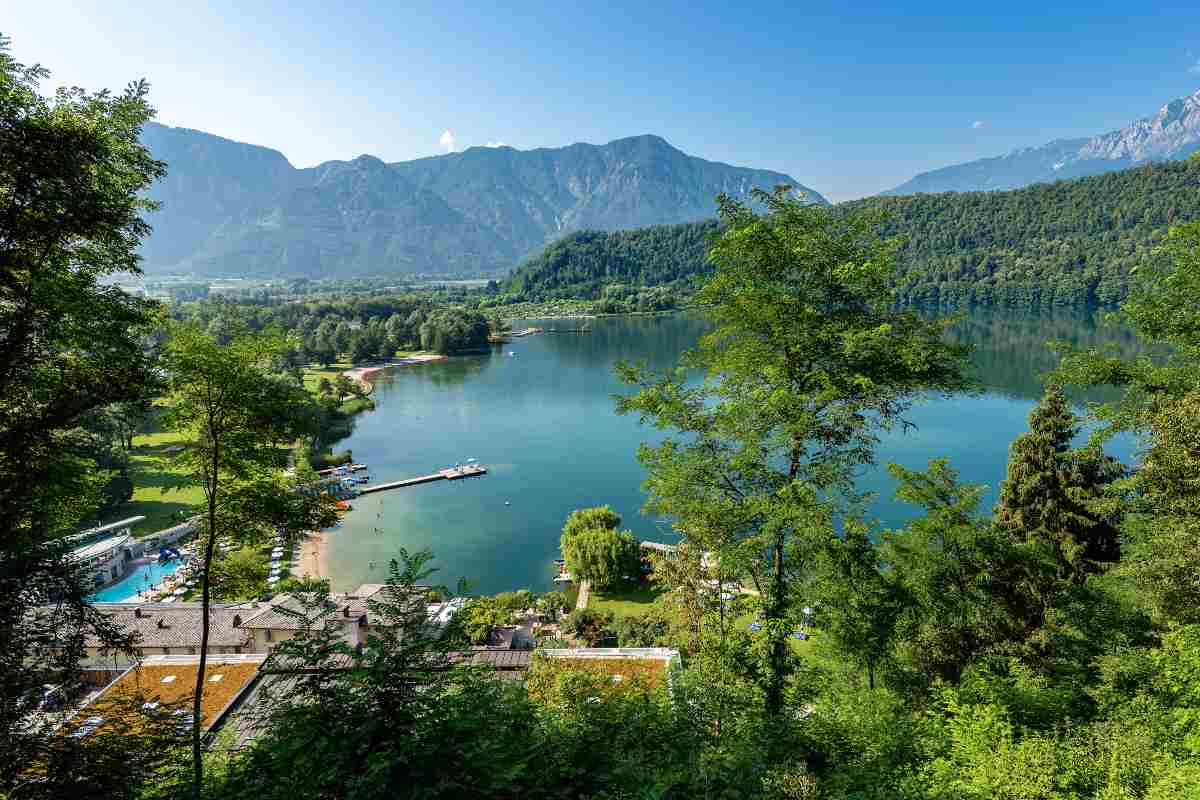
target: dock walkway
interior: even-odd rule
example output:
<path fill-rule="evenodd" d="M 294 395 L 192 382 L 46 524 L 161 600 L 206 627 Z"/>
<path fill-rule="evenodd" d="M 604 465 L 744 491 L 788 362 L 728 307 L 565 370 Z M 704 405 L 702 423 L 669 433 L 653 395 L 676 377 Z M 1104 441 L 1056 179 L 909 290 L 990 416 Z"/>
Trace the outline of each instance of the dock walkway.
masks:
<path fill-rule="evenodd" d="M 479 465 L 465 465 L 455 468 L 450 468 L 431 474 L 409 479 L 362 487 L 357 489 L 359 494 L 365 494 L 417 485 L 442 480 L 456 480 L 464 478 L 481 476 L 487 473 L 487 468 Z"/>

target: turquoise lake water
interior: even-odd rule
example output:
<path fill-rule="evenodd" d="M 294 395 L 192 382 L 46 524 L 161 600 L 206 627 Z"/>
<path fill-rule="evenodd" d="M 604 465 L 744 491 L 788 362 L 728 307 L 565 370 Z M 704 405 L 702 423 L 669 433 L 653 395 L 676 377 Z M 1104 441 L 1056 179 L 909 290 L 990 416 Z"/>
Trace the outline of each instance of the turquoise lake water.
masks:
<path fill-rule="evenodd" d="M 388 560 L 401 548 L 433 550 L 440 571 L 435 580 L 452 585 L 465 576 L 475 592 L 490 593 L 524 587 L 539 591 L 551 589 L 560 530 L 567 513 L 579 507 L 609 504 L 624 517 L 624 524 L 642 539 L 674 540 L 668 523 L 642 515 L 644 472 L 635 458 L 640 443 L 657 439 L 657 431 L 613 412 L 612 395 L 626 390 L 612 372 L 615 361 L 644 361 L 653 367 L 669 367 L 708 328 L 705 320 L 692 314 L 651 317 L 615 317 L 587 321 L 590 333 L 550 333 L 517 339 L 489 354 L 394 370 L 375 381 L 377 410 L 359 416 L 354 434 L 338 446 L 352 448 L 356 460 L 369 465 L 372 483 L 423 475 L 473 457 L 490 469 L 487 477 L 429 484 L 361 497 L 330 538 L 327 561 L 334 589 L 350 589 L 362 582 L 385 580 Z M 917 512 L 891 498 L 894 485 L 881 465 L 891 462 L 922 469 L 930 458 L 947 457 L 964 481 L 993 487 L 985 502 L 995 502 L 995 488 L 1003 476 L 1009 443 L 1026 429 L 1026 418 L 1042 388 L 1039 375 L 1053 368 L 1057 359 L 1044 343 L 1054 338 L 1081 347 L 1110 344 L 1129 354 L 1138 349 L 1128 331 L 1099 325 L 1094 315 L 978 311 L 969 315 L 954 331 L 959 340 L 975 344 L 974 371 L 984 390 L 974 395 L 922 402 L 908 415 L 917 428 L 888 435 L 878 451 L 879 468 L 864 474 L 859 488 L 879 493 L 871 510 L 884 526 L 896 526 Z M 528 321 L 552 329 L 580 328 L 582 320 Z M 1132 456 L 1132 442 L 1119 439 L 1111 452 L 1127 461 Z"/>

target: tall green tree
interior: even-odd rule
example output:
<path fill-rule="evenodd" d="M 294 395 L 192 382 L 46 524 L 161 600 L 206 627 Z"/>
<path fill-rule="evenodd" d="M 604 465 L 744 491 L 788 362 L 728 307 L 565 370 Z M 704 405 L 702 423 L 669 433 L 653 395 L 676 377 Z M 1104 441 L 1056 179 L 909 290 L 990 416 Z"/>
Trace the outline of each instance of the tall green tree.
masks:
<path fill-rule="evenodd" d="M 141 128 L 152 115 L 146 82 L 138 81 L 117 93 L 65 88 L 46 98 L 39 87 L 49 74 L 43 67 L 22 65 L 11 56 L 8 38 L 0 36 L 0 502 L 5 510 L 0 522 L 0 795 L 12 791 L 19 776 L 51 742 L 23 722 L 45 683 L 76 689 L 84 638 L 92 632 L 115 647 L 132 643 L 85 602 L 90 590 L 67 559 L 70 547 L 59 538 L 97 509 L 106 475 L 65 441 L 89 413 L 116 403 L 139 402 L 154 390 L 153 360 L 141 335 L 155 319 L 155 305 L 123 292 L 111 279 L 138 274 L 138 246 L 150 229 L 141 216 L 153 207 L 143 193 L 166 169 L 139 143 Z M 130 785 L 115 771 L 97 770 L 83 747 L 73 750 L 76 768 L 46 772 L 43 781 L 23 786 L 27 796 L 70 796 L 89 781 L 93 790 L 122 796 Z M 44 614 L 32 610 L 51 600 L 56 602 Z"/>
<path fill-rule="evenodd" d="M 867 527 L 857 520 L 848 520 L 841 537 L 832 537 L 826 548 L 818 551 L 815 586 L 811 602 L 819 608 L 821 635 L 866 670 L 869 688 L 875 690 L 877 671 L 891 659 L 897 622 L 908 602 L 902 586 L 884 570 L 879 550 L 869 536 Z"/>
<path fill-rule="evenodd" d="M 313 431 L 314 416 L 305 389 L 289 376 L 273 372 L 273 364 L 287 341 L 267 335 L 227 332 L 225 343 L 195 324 L 179 324 L 172 329 L 164 360 L 170 379 L 169 409 L 164 419 L 167 428 L 182 434 L 188 444 L 175 460 L 192 485 L 200 485 L 204 494 L 200 580 L 202 603 L 200 659 L 193 699 L 192 741 L 193 761 L 193 796 L 198 798 L 202 784 L 201 710 L 210 627 L 209 611 L 212 592 L 212 568 L 218 538 L 260 543 L 275 531 L 293 540 L 304 532 L 331 524 L 337 517 L 326 499 L 302 493 L 280 475 L 289 451 L 285 445 Z"/>
<path fill-rule="evenodd" d="M 716 328 L 681 360 L 681 370 L 658 376 L 623 365 L 619 374 L 639 391 L 618 401 L 618 409 L 678 433 L 657 446 L 643 445 L 639 458 L 648 469 L 648 510 L 673 518 L 680 534 L 721 558 L 737 557 L 762 592 L 767 654 L 763 675 L 766 713 L 775 719 L 782 714 L 791 659 L 786 637 L 796 598 L 791 590 L 804 568 L 810 540 L 828 538 L 826 505 L 852 491 L 856 471 L 872 462 L 879 433 L 906 424 L 905 414 L 918 394 L 956 392 L 966 385 L 962 372 L 964 349 L 947 344 L 942 336 L 949 322 L 895 310 L 890 285 L 895 243 L 880 240 L 876 217 L 839 214 L 805 203 L 781 189 L 774 193 L 756 192 L 754 199 L 767 209 L 760 216 L 746 204 L 724 196 L 717 199 L 723 230 L 709 251 L 717 272 L 698 294 Z M 698 385 L 687 382 L 689 369 L 704 377 Z"/>
<path fill-rule="evenodd" d="M 604 528 L 594 528 L 579 531 L 572 534 L 562 534 L 561 545 L 564 559 L 573 577 L 581 581 L 589 581 L 597 588 L 608 587 L 620 581 L 623 575 L 637 574 L 639 545 L 629 531 L 620 532 Z"/>
<path fill-rule="evenodd" d="M 1081 580 L 1104 564 L 1117 561 L 1120 553 L 1115 510 L 1104 498 L 1105 488 L 1123 476 L 1124 471 L 1120 464 L 1096 447 L 1073 450 L 1070 445 L 1079 431 L 1079 421 L 1069 408 L 1067 398 L 1058 386 L 1050 385 L 1029 416 L 1030 430 L 1016 439 L 1011 446 L 1006 479 L 1001 483 L 999 501 L 995 509 L 995 523 L 1014 538 L 1039 541 L 1052 548 L 1062 573 Z"/>
<path fill-rule="evenodd" d="M 1195 478 L 1200 469 L 1200 323 L 1200 221 L 1171 228 L 1169 239 L 1156 256 L 1139 267 L 1134 290 L 1120 314 L 1140 338 L 1159 349 L 1159 353 L 1128 362 L 1101 350 L 1066 352 L 1059 377 L 1076 384 L 1117 386 L 1124 390 L 1119 400 L 1092 408 L 1101 426 L 1095 438 L 1100 441 L 1122 430 L 1139 434 L 1146 445 L 1139 454 L 1141 465 L 1128 480 L 1113 485 L 1126 509 L 1121 527 L 1123 560 L 1121 571 L 1137 580 L 1140 597 L 1158 621 L 1200 622 L 1200 504 Z"/>

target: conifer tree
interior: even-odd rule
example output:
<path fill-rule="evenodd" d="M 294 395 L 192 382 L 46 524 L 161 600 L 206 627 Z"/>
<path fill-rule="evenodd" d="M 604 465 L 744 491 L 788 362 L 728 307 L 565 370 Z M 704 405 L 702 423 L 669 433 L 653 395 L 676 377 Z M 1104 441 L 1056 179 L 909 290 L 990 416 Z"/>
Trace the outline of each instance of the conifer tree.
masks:
<path fill-rule="evenodd" d="M 997 526 L 1018 540 L 1039 541 L 1052 548 L 1061 573 L 1079 579 L 1096 570 L 1100 563 L 1115 562 L 1120 555 L 1116 528 L 1103 507 L 1103 489 L 1123 474 L 1122 465 L 1093 447 L 1073 450 L 1070 445 L 1079 431 L 1079 422 L 1060 387 L 1051 384 L 1029 416 L 1030 431 L 1016 438 L 1011 447 L 1006 479 L 1001 484 L 999 502 L 995 509 Z"/>

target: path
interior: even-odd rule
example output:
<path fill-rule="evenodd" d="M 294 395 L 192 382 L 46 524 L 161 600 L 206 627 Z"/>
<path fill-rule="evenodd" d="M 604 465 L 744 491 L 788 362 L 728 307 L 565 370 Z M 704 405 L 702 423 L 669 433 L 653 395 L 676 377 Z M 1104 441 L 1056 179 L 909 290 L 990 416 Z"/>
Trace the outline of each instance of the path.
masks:
<path fill-rule="evenodd" d="M 580 583 L 576 606 L 577 611 L 587 608 L 590 597 L 591 584 L 589 580 L 585 580 Z"/>

